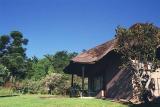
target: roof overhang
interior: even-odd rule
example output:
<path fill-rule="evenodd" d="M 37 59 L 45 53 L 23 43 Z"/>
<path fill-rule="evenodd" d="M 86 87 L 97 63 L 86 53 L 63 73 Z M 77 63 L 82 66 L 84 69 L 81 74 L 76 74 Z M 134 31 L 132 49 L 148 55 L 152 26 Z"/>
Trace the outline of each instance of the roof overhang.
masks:
<path fill-rule="evenodd" d="M 95 47 L 96 48 L 93 48 L 78 55 L 72 59 L 71 59 L 70 63 L 64 70 L 64 72 L 70 74 L 74 74 L 81 75 L 81 70 L 82 66 L 88 66 L 93 65 L 97 62 L 101 60 L 105 56 L 109 53 L 115 49 L 116 49 L 116 45 L 117 39 L 112 39 L 114 40 L 111 40 L 105 43 Z"/>

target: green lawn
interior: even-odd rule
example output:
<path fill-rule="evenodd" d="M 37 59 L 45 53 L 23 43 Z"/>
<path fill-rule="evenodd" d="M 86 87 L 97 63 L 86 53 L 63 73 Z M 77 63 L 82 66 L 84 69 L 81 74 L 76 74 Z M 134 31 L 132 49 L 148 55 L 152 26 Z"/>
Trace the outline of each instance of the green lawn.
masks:
<path fill-rule="evenodd" d="M 0 97 L 0 107 L 127 107 L 127 106 L 117 103 L 105 100 L 92 99 L 88 99 L 72 98 L 66 98 L 56 97 L 50 96 L 52 98 L 46 98 L 49 96 L 36 95 L 23 95 L 19 96 L 5 97 Z"/>

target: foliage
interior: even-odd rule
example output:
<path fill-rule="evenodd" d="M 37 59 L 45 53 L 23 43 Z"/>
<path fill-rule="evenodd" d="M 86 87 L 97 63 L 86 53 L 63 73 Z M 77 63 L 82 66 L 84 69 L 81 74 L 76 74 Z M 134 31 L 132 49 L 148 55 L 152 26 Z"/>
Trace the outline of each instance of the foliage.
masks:
<path fill-rule="evenodd" d="M 27 72 L 26 77 L 23 81 L 19 80 L 16 82 L 20 85 L 15 85 L 17 92 L 24 94 L 28 93 L 33 94 L 41 93 L 42 94 L 48 94 L 48 88 L 50 88 L 51 94 L 59 94 L 63 95 L 68 94 L 68 92 L 70 85 L 70 76 L 66 74 L 63 73 L 62 68 L 63 68 L 69 64 L 70 58 L 71 58 L 76 54 L 74 53 L 69 53 L 66 51 L 60 51 L 53 55 L 46 55 L 46 57 L 39 59 L 36 57 L 35 56 L 31 58 L 26 59 L 26 66 Z M 57 60 L 55 61 L 52 60 Z M 57 71 L 58 70 L 60 71 Z"/>
<path fill-rule="evenodd" d="M 46 75 L 46 76 L 39 80 L 34 80 L 28 79 L 30 80 L 24 80 L 20 82 L 17 82 L 14 89 L 15 92 L 23 94 L 48 94 L 61 95 L 65 95 L 70 93 L 67 93 L 70 86 L 70 79 L 69 81 L 68 77 L 58 73 L 53 73 Z"/>
<path fill-rule="evenodd" d="M 35 56 L 31 58 L 27 58 L 26 54 L 26 50 L 25 46 L 27 45 L 28 41 L 28 40 L 24 38 L 22 33 L 18 31 L 13 31 L 9 34 L 0 36 L 0 75 L 1 84 L 7 84 L 8 81 L 12 82 L 12 86 L 16 91 L 24 94 L 28 93 L 33 94 L 41 93 L 45 94 L 48 93 L 47 89 L 45 88 L 49 87 L 51 90 L 53 95 L 54 94 L 61 94 L 65 95 L 67 92 L 70 86 L 70 76 L 67 76 L 69 75 L 63 73 L 63 69 L 69 64 L 71 58 L 72 58 L 78 54 L 74 52 L 70 53 L 66 51 L 59 51 L 52 55 L 45 55 L 45 57 L 40 59 Z"/>
<path fill-rule="evenodd" d="M 9 75 L 9 71 L 8 70 L 4 65 L 0 64 L 0 85 L 2 85 L 6 82 L 5 81 Z"/>
<path fill-rule="evenodd" d="M 23 94 L 36 94 L 41 93 L 40 90 L 42 86 L 41 83 L 41 81 L 26 80 L 25 80 L 21 82 L 17 82 L 17 84 L 15 88 L 14 89 L 15 92 Z"/>
<path fill-rule="evenodd" d="M 12 96 L 13 94 L 13 93 L 12 89 L 0 87 L 0 97 L 3 96 Z"/>
<path fill-rule="evenodd" d="M 62 74 L 56 73 L 52 73 L 48 75 L 43 79 L 42 80 L 43 87 L 44 85 L 45 87 L 48 91 L 51 91 L 50 94 L 58 94 L 65 95 L 66 94 L 66 90 L 68 90 L 70 86 L 70 82 L 66 80 L 66 77 Z"/>
<path fill-rule="evenodd" d="M 33 57 L 29 59 L 28 59 L 27 63 L 28 61 L 28 70 L 27 77 L 28 79 L 37 80 L 35 81 L 40 80 L 47 75 L 51 74 L 52 73 L 59 73 L 64 75 L 66 74 L 63 74 L 63 70 L 69 63 L 71 58 L 75 56 L 76 55 L 78 54 L 74 52 L 73 53 L 69 53 L 66 51 L 60 51 L 58 52 L 53 55 L 45 55 L 45 57 L 41 59 L 36 58 L 38 57 Z"/>
<path fill-rule="evenodd" d="M 25 77 L 26 75 L 27 70 L 26 67 L 26 53 L 25 55 L 26 48 L 23 47 L 26 45 L 27 45 L 28 41 L 27 39 L 24 39 L 22 33 L 17 31 L 14 31 L 12 32 L 8 35 L 4 35 L 0 36 L 0 63 L 7 68 L 10 75 L 9 77 L 10 77 L 9 79 L 15 78 L 16 79 L 21 79 Z"/>
<path fill-rule="evenodd" d="M 32 79 L 36 80 L 40 80 L 41 78 L 46 76 L 48 73 L 50 66 L 51 66 L 49 61 L 47 60 L 49 59 L 44 58 L 43 59 L 36 61 L 38 62 L 34 62 L 33 61 L 32 66 L 33 71 L 32 74 L 33 72 Z"/>
<path fill-rule="evenodd" d="M 143 24 L 141 23 L 137 23 L 128 29 L 120 27 L 116 30 L 117 46 L 117 51 L 121 53 L 123 56 L 123 65 L 125 65 L 125 67 L 132 68 L 136 69 L 135 70 L 131 70 L 133 73 L 134 74 L 132 82 L 134 85 L 133 84 L 134 92 L 133 90 L 134 95 L 142 96 L 146 96 L 147 97 L 142 99 L 148 99 L 150 94 L 146 94 L 146 92 L 152 92 L 153 89 L 150 89 L 148 84 L 151 84 L 151 78 L 149 74 L 149 73 L 153 72 L 157 69 L 159 61 L 156 56 L 157 48 L 160 44 L 160 29 L 154 25 L 152 24 L 147 23 Z M 144 93 L 145 91 L 145 94 L 142 93 Z M 149 67 L 150 65 L 150 69 Z"/>
<path fill-rule="evenodd" d="M 69 64 L 71 58 L 72 58 L 78 54 L 74 52 L 73 53 L 69 53 L 66 51 L 59 51 L 57 52 L 53 55 L 45 55 L 45 57 L 49 60 L 52 65 L 54 69 L 57 73 L 63 73 L 63 69 Z"/>
<path fill-rule="evenodd" d="M 117 45 L 118 43 L 118 51 L 119 51 L 127 58 L 136 59 L 141 61 L 145 63 L 148 61 L 152 61 L 152 62 L 156 60 L 156 51 L 157 47 L 160 43 L 160 31 L 157 27 L 152 24 L 147 23 L 143 24 L 139 24 L 139 23 L 134 25 L 128 29 L 120 27 L 116 30 L 116 37 L 118 40 Z"/>

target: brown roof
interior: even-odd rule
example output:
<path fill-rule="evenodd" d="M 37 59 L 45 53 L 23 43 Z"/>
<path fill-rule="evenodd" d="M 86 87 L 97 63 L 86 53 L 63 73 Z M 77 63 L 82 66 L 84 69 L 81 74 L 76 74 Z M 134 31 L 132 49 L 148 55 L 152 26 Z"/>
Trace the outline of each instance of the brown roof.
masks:
<path fill-rule="evenodd" d="M 96 46 L 96 47 L 89 50 L 78 55 L 72 59 L 73 62 L 82 63 L 93 63 L 101 59 L 102 58 L 108 53 L 114 49 L 115 49 L 116 45 L 116 43 L 117 39 L 112 39 L 114 40 L 111 40 L 98 46 Z"/>

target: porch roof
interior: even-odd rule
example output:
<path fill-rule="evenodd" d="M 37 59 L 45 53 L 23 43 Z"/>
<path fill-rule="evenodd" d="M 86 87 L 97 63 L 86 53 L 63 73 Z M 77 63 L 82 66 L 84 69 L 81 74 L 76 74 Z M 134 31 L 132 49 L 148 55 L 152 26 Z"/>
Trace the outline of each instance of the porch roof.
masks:
<path fill-rule="evenodd" d="M 97 61 L 98 61 L 106 55 L 111 51 L 115 49 L 116 45 L 116 43 L 117 39 L 112 39 L 114 40 L 111 40 L 100 45 L 95 47 L 96 48 L 93 48 L 89 50 L 78 55 L 72 59 L 70 60 L 77 63 L 86 64 L 91 64 Z"/>
<path fill-rule="evenodd" d="M 91 71 L 92 68 L 92 74 L 94 70 L 95 71 L 96 71 L 97 67 L 93 66 L 95 65 L 97 66 L 97 63 L 101 61 L 99 60 L 101 60 L 112 51 L 116 48 L 117 39 L 112 39 L 114 40 L 111 40 L 93 48 L 78 55 L 72 59 L 71 60 L 70 64 L 64 69 L 64 72 L 70 74 L 74 74 L 81 75 L 82 73 L 81 74 L 82 70 L 82 66 L 86 65 L 85 66 L 85 70 L 87 71 Z M 91 74 L 87 74 L 90 72 L 86 72 L 85 74 L 86 75 L 84 76 L 89 75 Z M 95 67 L 96 69 L 94 69 Z"/>

